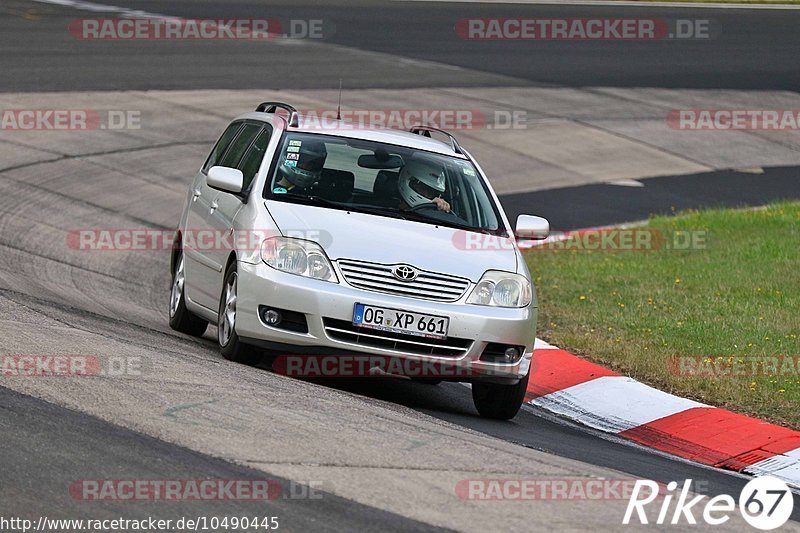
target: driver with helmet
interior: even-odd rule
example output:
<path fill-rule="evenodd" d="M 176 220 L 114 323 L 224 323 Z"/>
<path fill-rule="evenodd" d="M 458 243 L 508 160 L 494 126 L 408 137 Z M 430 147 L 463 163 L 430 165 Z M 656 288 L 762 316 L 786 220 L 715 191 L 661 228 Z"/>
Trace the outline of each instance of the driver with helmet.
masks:
<path fill-rule="evenodd" d="M 275 183 L 274 192 L 288 192 L 294 189 L 304 189 L 316 183 L 319 179 L 327 157 L 327 151 L 324 143 L 316 141 L 302 141 L 297 152 L 289 152 L 284 155 L 284 159 L 279 168 L 280 179 Z"/>
<path fill-rule="evenodd" d="M 398 180 L 398 190 L 401 201 L 400 210 L 410 210 L 426 204 L 433 204 L 439 211 L 450 212 L 450 204 L 441 197 L 445 190 L 446 179 L 443 167 L 435 162 L 418 159 L 412 159 L 403 167 Z"/>

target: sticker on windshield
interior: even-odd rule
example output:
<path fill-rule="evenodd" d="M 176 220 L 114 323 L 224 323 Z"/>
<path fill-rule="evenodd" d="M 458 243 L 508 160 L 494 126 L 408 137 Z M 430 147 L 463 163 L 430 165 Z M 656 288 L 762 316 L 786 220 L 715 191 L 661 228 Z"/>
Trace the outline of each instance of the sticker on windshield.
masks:
<path fill-rule="evenodd" d="M 287 147 L 287 152 L 299 152 L 299 147 L 297 146 L 291 146 Z"/>
<path fill-rule="evenodd" d="M 300 146 L 302 145 L 302 141 L 298 140 L 290 140 L 288 144 L 290 146 Z"/>
<path fill-rule="evenodd" d="M 286 155 L 286 159 L 289 160 L 298 160 L 299 158 L 299 153 L 289 153 Z"/>
<path fill-rule="evenodd" d="M 276 194 L 284 194 L 288 193 L 288 190 L 284 187 L 276 187 L 273 189 L 273 193 Z"/>
<path fill-rule="evenodd" d="M 475 171 L 470 168 L 464 168 L 463 171 L 464 174 L 468 176 L 475 176 Z"/>
<path fill-rule="evenodd" d="M 287 167 L 293 168 L 296 167 L 297 163 L 297 161 L 295 160 L 286 160 L 285 162 L 284 160 L 284 165 Z"/>

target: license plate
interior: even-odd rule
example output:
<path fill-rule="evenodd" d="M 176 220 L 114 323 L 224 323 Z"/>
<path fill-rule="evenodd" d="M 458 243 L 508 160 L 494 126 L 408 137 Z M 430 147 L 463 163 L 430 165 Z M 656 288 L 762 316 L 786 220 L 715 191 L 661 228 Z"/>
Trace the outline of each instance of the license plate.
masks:
<path fill-rule="evenodd" d="M 353 325 L 380 330 L 429 338 L 442 339 L 446 338 L 449 325 L 449 318 L 406 311 L 395 309 L 379 307 L 357 303 L 354 310 Z"/>

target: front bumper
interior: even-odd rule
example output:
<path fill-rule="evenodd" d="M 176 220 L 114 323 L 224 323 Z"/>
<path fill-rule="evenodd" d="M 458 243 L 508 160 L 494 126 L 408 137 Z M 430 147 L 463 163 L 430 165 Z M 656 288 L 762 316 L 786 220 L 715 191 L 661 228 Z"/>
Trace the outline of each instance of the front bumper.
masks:
<path fill-rule="evenodd" d="M 374 292 L 349 286 L 335 266 L 340 283 L 332 283 L 281 272 L 262 263 L 254 264 L 239 262 L 236 331 L 243 341 L 279 349 L 289 347 L 287 352 L 361 354 L 385 356 L 451 367 L 459 371 L 453 381 L 485 381 L 514 384 L 528 373 L 534 344 L 537 313 L 536 301 L 526 308 L 515 309 L 478 306 L 464 303 L 471 290 L 472 284 L 458 302 L 435 302 Z M 461 351 L 444 356 L 417 353 L 372 344 L 369 337 L 360 337 L 358 342 L 347 340 L 348 335 L 342 335 L 340 325 L 352 322 L 355 303 L 360 303 L 415 312 L 450 317 L 448 339 L 439 342 L 449 345 L 459 344 Z M 259 316 L 258 309 L 260 305 L 295 311 L 306 315 L 308 333 L 300 333 L 269 326 Z M 524 353 L 516 363 L 508 364 L 481 361 L 480 357 L 489 342 L 524 346 Z M 376 331 L 379 338 L 383 333 Z"/>

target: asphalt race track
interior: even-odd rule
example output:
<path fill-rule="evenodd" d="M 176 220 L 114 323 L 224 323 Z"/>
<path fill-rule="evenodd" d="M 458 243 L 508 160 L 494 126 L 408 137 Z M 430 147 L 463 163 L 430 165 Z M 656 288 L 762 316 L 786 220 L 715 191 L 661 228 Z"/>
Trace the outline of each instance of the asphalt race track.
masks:
<path fill-rule="evenodd" d="M 479 419 L 466 386 L 450 383 L 434 386 L 407 381 L 303 382 L 225 361 L 216 350 L 213 326 L 201 340 L 179 335 L 167 327 L 168 253 L 86 253 L 65 247 L 65 232 L 74 228 L 172 228 L 176 224 L 192 168 L 204 158 L 212 141 L 207 124 L 174 123 L 157 132 L 122 134 L 118 139 L 32 136 L 0 136 L 0 319 L 3 354 L 71 354 L 139 361 L 140 372 L 117 376 L 42 379 L 0 378 L 0 516 L 75 518 L 218 516 L 251 515 L 280 517 L 282 530 L 410 531 L 436 528 L 478 531 L 619 529 L 626 501 L 474 502 L 461 500 L 454 491 L 459 480 L 494 477 L 698 480 L 705 495 L 738 494 L 748 478 L 699 466 L 590 433 L 527 407 L 510 423 Z M 332 89 L 342 77 L 349 89 L 464 88 L 580 88 L 584 87 L 774 91 L 792 96 L 800 81 L 800 12 L 532 5 L 489 5 L 428 2 L 283 2 L 186 0 L 154 1 L 112 0 L 114 6 L 189 18 L 262 17 L 324 19 L 334 23 L 330 38 L 304 44 L 120 42 L 88 43 L 75 40 L 64 30 L 74 18 L 112 15 L 32 0 L 4 0 L 0 7 L 0 100 L 3 108 L 24 108 L 20 94 L 70 91 L 70 98 L 110 91 L 173 90 L 188 112 L 199 110 L 190 92 L 213 89 L 274 91 Z M 776 198 L 800 197 L 796 165 L 765 167 L 762 175 L 728 169 L 646 178 L 645 189 L 598 183 L 555 185 L 502 195 L 510 216 L 536 204 L 559 230 L 637 220 L 651 213 L 709 205 L 757 205 Z M 469 43 L 456 37 L 452 27 L 459 18 L 488 16 L 607 17 L 631 16 L 714 19 L 723 33 L 711 42 L 569 43 Z M 100 479 L 202 479 L 270 479 L 296 494 L 315 486 L 317 498 L 286 497 L 267 502 L 82 502 L 68 491 L 74 481 Z M 216 129 L 230 114 L 206 107 Z M 785 529 L 800 530 L 800 505 Z M 742 522 L 730 522 L 727 530 L 747 530 Z"/>
<path fill-rule="evenodd" d="M 470 17 L 631 17 L 630 7 L 430 3 L 356 0 L 352 2 L 239 0 L 220 2 L 209 0 L 118 0 L 107 4 L 186 18 L 234 18 L 321 19 L 334 26 L 329 38 L 321 40 L 327 46 L 297 47 L 287 46 L 266 62 L 262 47 L 255 43 L 138 43 L 94 43 L 74 41 L 62 32 L 64 20 L 46 17 L 45 24 L 27 25 L 23 14 L 4 17 L 4 90 L 25 91 L 91 89 L 116 90 L 154 89 L 333 88 L 342 77 L 346 87 L 423 87 L 507 84 L 509 77 L 522 85 L 776 89 L 794 90 L 800 82 L 797 66 L 800 44 L 796 38 L 796 12 L 636 8 L 636 16 L 712 20 L 722 31 L 711 40 L 579 43 L 569 42 L 471 42 L 460 39 L 453 30 L 458 19 Z M 22 0 L 6 0 L 3 9 L 40 16 L 59 7 Z M 364 66 L 377 58 L 366 51 L 420 62 L 384 61 L 379 71 Z M 72 12 L 63 19 L 103 16 Z M 449 65 L 448 69 L 426 67 L 425 61 Z M 475 70 L 481 74 L 467 73 L 460 69 Z"/>
<path fill-rule="evenodd" d="M 798 169 L 794 167 L 771 167 L 756 175 L 734 170 L 717 171 L 711 173 L 656 177 L 644 180 L 645 187 L 622 187 L 612 184 L 593 184 L 504 195 L 500 197 L 505 211 L 511 219 L 530 210 L 533 205 L 537 213 L 549 220 L 553 226 L 565 230 L 569 230 L 610 225 L 643 220 L 652 214 L 669 214 L 678 210 L 723 207 L 757 206 L 795 196 L 798 186 Z M 563 209 L 564 204 L 571 207 L 567 210 Z"/>

